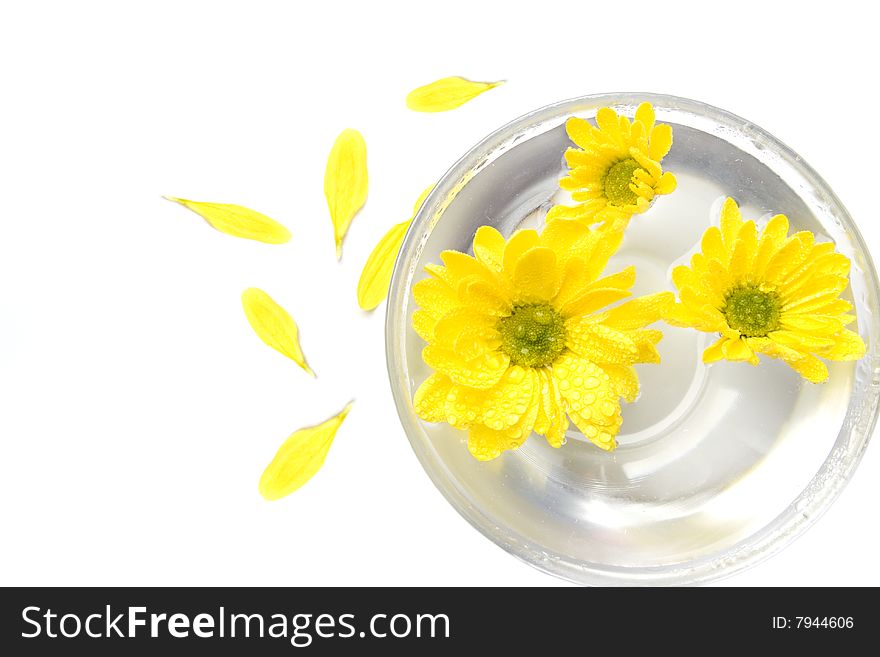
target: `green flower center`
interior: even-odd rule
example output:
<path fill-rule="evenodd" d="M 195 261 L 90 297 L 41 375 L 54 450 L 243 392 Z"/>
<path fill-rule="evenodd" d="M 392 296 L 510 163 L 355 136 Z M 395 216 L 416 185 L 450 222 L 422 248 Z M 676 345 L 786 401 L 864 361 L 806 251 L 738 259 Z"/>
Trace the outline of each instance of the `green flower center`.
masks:
<path fill-rule="evenodd" d="M 756 284 L 743 284 L 728 291 L 725 295 L 722 311 L 725 316 L 730 327 L 737 330 L 746 337 L 762 337 L 777 329 L 779 325 L 781 303 L 778 294 L 773 291 L 762 291 Z"/>
<path fill-rule="evenodd" d="M 604 179 L 604 191 L 609 203 L 613 205 L 622 206 L 635 204 L 638 198 L 637 194 L 631 190 L 629 186 L 632 181 L 634 172 L 641 168 L 637 161 L 632 158 L 627 158 L 612 165 L 608 170 Z"/>
<path fill-rule="evenodd" d="M 501 349 L 508 355 L 513 363 L 525 367 L 542 367 L 550 364 L 561 354 L 565 347 L 566 335 L 564 321 L 560 314 L 548 304 L 517 305 L 509 316 L 500 319 L 497 328 L 502 341 Z"/>

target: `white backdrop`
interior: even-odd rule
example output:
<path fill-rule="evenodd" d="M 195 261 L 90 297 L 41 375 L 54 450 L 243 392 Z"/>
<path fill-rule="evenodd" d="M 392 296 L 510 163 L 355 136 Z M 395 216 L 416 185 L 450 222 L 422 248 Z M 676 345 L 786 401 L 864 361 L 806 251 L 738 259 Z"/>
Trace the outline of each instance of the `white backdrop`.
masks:
<path fill-rule="evenodd" d="M 372 316 L 357 310 L 355 290 L 360 269 L 373 245 L 391 224 L 406 218 L 418 193 L 487 132 L 530 110 L 564 98 L 605 91 L 642 90 L 696 98 L 748 118 L 788 143 L 819 171 L 839 194 L 880 258 L 875 175 L 878 150 L 875 24 L 862 4 L 738 3 L 729 9 L 704 3 L 575 3 L 457 2 L 417 3 L 152 2 L 5 3 L 0 13 L 0 407 L 0 584 L 369 585 L 544 585 L 561 583 L 515 560 L 477 533 L 448 505 L 423 473 L 398 423 L 385 373 L 383 342 L 384 305 Z M 880 456 L 875 445 L 841 498 L 818 525 L 783 553 L 724 584 L 880 584 L 876 511 Z M 304 489 L 279 502 L 266 504 L 257 493 L 257 478 L 289 432 L 335 414 L 351 397 L 357 400 L 322 470 Z M 358 127 L 367 139 L 371 182 L 368 204 L 355 219 L 338 265 L 322 189 L 325 159 L 337 132 Z M 240 292 L 250 286 L 262 287 L 293 313 L 317 382 L 258 341 L 241 313 Z M 213 231 L 195 215 L 160 198 L 162 194 L 247 205 L 289 226 L 294 239 L 280 247 L 239 240 Z M 403 106 L 408 90 L 448 74 L 509 82 L 456 111 L 433 115 L 412 113 Z"/>

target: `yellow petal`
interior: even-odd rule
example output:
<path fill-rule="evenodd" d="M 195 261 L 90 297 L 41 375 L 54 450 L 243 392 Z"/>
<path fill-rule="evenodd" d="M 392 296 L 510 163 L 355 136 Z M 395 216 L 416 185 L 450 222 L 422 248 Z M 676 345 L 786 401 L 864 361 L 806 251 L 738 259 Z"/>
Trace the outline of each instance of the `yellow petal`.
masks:
<path fill-rule="evenodd" d="M 308 373 L 315 376 L 306 361 L 299 343 L 298 328 L 292 317 L 265 292 L 256 288 L 249 288 L 242 293 L 242 303 L 245 314 L 252 328 L 264 343 L 286 356 L 295 362 Z"/>
<path fill-rule="evenodd" d="M 339 428 L 351 409 L 353 403 L 349 403 L 339 414 L 318 425 L 301 429 L 293 433 L 282 445 L 260 478 L 259 491 L 266 500 L 277 500 L 297 490 L 311 479 L 322 466 Z"/>
<path fill-rule="evenodd" d="M 529 250 L 520 257 L 515 266 L 513 280 L 519 301 L 526 302 L 540 302 L 549 300 L 555 296 L 559 288 L 561 278 L 555 254 L 550 248 L 539 246 Z"/>
<path fill-rule="evenodd" d="M 490 352 L 470 360 L 465 359 L 450 349 L 437 345 L 429 344 L 424 348 L 422 353 L 424 362 L 431 368 L 448 376 L 457 384 L 477 389 L 488 389 L 496 385 L 508 369 L 509 357 L 501 352 Z"/>
<path fill-rule="evenodd" d="M 643 124 L 647 135 L 653 129 L 655 121 L 655 114 L 652 105 L 647 102 L 643 102 L 638 107 L 635 114 L 635 120 Z"/>
<path fill-rule="evenodd" d="M 567 336 L 566 346 L 575 353 L 595 363 L 630 364 L 635 362 L 638 355 L 638 348 L 631 338 L 623 332 L 593 321 L 588 318 L 576 318 L 567 321 L 565 325 Z"/>
<path fill-rule="evenodd" d="M 673 306 L 675 300 L 672 292 L 660 292 L 633 299 L 611 309 L 603 323 L 620 330 L 624 330 L 640 328 L 659 320 L 664 316 L 667 310 Z"/>
<path fill-rule="evenodd" d="M 650 144 L 648 152 L 648 156 L 652 159 L 658 162 L 664 158 L 671 148 L 673 140 L 672 127 L 666 124 L 662 124 L 653 128 L 650 133 Z"/>
<path fill-rule="evenodd" d="M 414 205 L 412 217 L 408 220 L 395 225 L 387 232 L 373 250 L 367 260 L 358 283 L 358 301 L 361 308 L 368 311 L 375 309 L 387 295 L 395 261 L 407 230 L 413 218 L 418 212 L 427 196 L 434 189 L 432 184 L 424 190 Z"/>
<path fill-rule="evenodd" d="M 725 245 L 721 230 L 717 226 L 712 226 L 704 232 L 701 242 L 701 250 L 706 258 L 716 260 L 726 267 L 729 259 L 729 252 Z"/>
<path fill-rule="evenodd" d="M 702 357 L 704 363 L 709 364 L 721 360 L 725 358 L 723 346 L 728 340 L 728 338 L 722 336 L 715 342 L 704 350 Z"/>
<path fill-rule="evenodd" d="M 212 227 L 221 232 L 237 237 L 273 244 L 280 244 L 288 242 L 291 236 L 287 228 L 261 213 L 239 205 L 201 202 L 166 196 L 165 199 L 178 203 L 202 216 Z"/>
<path fill-rule="evenodd" d="M 416 413 L 423 420 L 434 423 L 445 422 L 447 418 L 446 407 L 446 399 L 453 386 L 452 382 L 446 375 L 435 373 L 427 378 L 418 388 L 413 399 L 413 406 Z"/>
<path fill-rule="evenodd" d="M 842 361 L 857 360 L 863 357 L 866 352 L 866 346 L 859 334 L 847 329 L 842 329 L 839 333 L 833 336 L 834 343 L 833 346 L 821 350 L 817 350 L 817 354 L 830 360 Z"/>
<path fill-rule="evenodd" d="M 476 231 L 473 242 L 473 248 L 475 256 L 486 266 L 497 272 L 503 271 L 503 257 L 505 245 L 504 237 L 495 229 L 489 226 L 483 225 Z"/>
<path fill-rule="evenodd" d="M 516 231 L 506 244 L 503 255 L 503 265 L 505 273 L 512 279 L 517 263 L 522 255 L 532 248 L 540 245 L 540 239 L 537 231 L 529 229 Z"/>
<path fill-rule="evenodd" d="M 635 402 L 638 396 L 640 386 L 637 374 L 634 367 L 630 365 L 622 365 L 604 364 L 600 366 L 608 375 L 613 389 L 618 395 L 630 403 Z"/>
<path fill-rule="evenodd" d="M 571 419 L 589 440 L 604 450 L 611 451 L 616 447 L 616 437 L 622 422 L 619 400 L 619 396 L 612 387 L 609 375 L 598 366 L 571 353 L 562 355 L 553 365 L 552 373 Z"/>
<path fill-rule="evenodd" d="M 755 356 L 752 350 L 743 338 L 735 340 L 728 340 L 722 344 L 722 352 L 725 358 L 732 361 L 753 361 Z"/>
<path fill-rule="evenodd" d="M 412 110 L 422 112 L 439 112 L 451 110 L 460 106 L 486 91 L 502 84 L 502 82 L 476 82 L 455 76 L 440 79 L 415 89 L 408 94 L 406 100 L 407 107 Z"/>
<path fill-rule="evenodd" d="M 733 248 L 736 238 L 743 224 L 742 216 L 738 206 L 733 198 L 727 197 L 722 207 L 720 215 L 720 227 L 723 237 L 725 246 L 729 249 Z"/>
<path fill-rule="evenodd" d="M 359 306 L 364 310 L 369 311 L 377 307 L 387 296 L 396 258 L 412 220 L 407 220 L 394 226 L 386 233 L 373 250 L 369 256 L 360 277 L 357 292 Z"/>
<path fill-rule="evenodd" d="M 366 154 L 366 145 L 363 137 L 356 129 L 345 129 L 337 138 L 329 155 L 325 172 L 324 191 L 333 225 L 337 256 L 340 259 L 342 242 L 354 216 L 366 202 L 368 187 L 368 176 Z"/>

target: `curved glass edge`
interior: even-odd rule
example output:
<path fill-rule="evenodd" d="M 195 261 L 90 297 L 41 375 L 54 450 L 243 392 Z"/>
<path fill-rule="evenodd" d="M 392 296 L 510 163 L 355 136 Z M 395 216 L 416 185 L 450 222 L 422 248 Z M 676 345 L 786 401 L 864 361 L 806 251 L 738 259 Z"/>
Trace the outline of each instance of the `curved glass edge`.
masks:
<path fill-rule="evenodd" d="M 866 243 L 845 207 L 819 174 L 786 145 L 760 127 L 728 111 L 686 98 L 652 93 L 622 92 L 589 95 L 554 103 L 517 118 L 490 134 L 459 159 L 443 176 L 426 199 L 411 224 L 395 262 L 386 311 L 386 363 L 393 396 L 403 428 L 416 455 L 434 485 L 448 501 L 474 528 L 513 556 L 544 572 L 579 584 L 604 585 L 680 585 L 704 583 L 733 575 L 774 555 L 810 528 L 838 497 L 861 460 L 877 422 L 880 399 L 875 373 L 880 369 L 880 317 L 873 312 L 864 328 L 869 337 L 869 350 L 859 366 L 870 370 L 864 380 L 874 382 L 860 409 L 850 408 L 831 454 L 802 493 L 780 515 L 752 536 L 720 553 L 678 566 L 659 566 L 655 568 L 616 568 L 576 562 L 546 553 L 541 546 L 497 525 L 451 484 L 450 472 L 424 447 L 428 441 L 412 407 L 402 345 L 407 322 L 414 268 L 429 235 L 450 200 L 473 176 L 519 142 L 563 124 L 568 116 L 594 113 L 599 107 L 634 108 L 639 102 L 652 101 L 659 121 L 664 118 L 664 110 L 681 110 L 690 114 L 694 120 L 690 125 L 700 128 L 700 117 L 736 126 L 749 142 L 734 138 L 736 133 L 725 134 L 725 138 L 747 152 L 759 151 L 767 158 L 767 144 L 771 144 L 779 166 L 786 167 L 803 179 L 806 187 L 822 191 L 824 199 L 865 259 L 861 266 L 868 283 L 869 304 L 878 307 L 878 275 Z M 421 442 L 413 438 L 420 433 L 426 439 Z"/>

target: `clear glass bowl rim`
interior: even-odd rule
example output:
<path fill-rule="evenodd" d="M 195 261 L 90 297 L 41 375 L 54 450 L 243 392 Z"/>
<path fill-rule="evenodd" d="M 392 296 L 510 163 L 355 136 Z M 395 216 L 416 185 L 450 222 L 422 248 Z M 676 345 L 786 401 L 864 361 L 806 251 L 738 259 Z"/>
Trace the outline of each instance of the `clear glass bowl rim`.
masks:
<path fill-rule="evenodd" d="M 405 340 L 414 267 L 445 200 L 471 176 L 518 143 L 563 123 L 568 116 L 582 114 L 603 106 L 630 105 L 648 101 L 658 109 L 675 108 L 742 130 L 756 149 L 759 142 L 770 147 L 784 164 L 794 169 L 813 190 L 820 190 L 864 257 L 862 265 L 872 312 L 863 333 L 868 332 L 868 354 L 872 371 L 877 372 L 880 361 L 880 323 L 878 308 L 878 276 L 865 242 L 848 212 L 826 182 L 793 150 L 766 131 L 732 113 L 695 100 L 665 94 L 622 92 L 587 95 L 550 104 L 513 120 L 492 133 L 467 152 L 440 179 L 413 220 L 397 257 L 388 297 L 385 326 L 387 367 L 396 408 L 409 442 L 427 474 L 444 497 L 474 528 L 513 556 L 542 571 L 576 583 L 596 585 L 686 585 L 703 583 L 732 575 L 776 554 L 814 524 L 838 497 L 858 465 L 877 422 L 880 394 L 876 386 L 866 387 L 860 426 L 851 426 L 849 440 L 843 435 L 849 424 L 846 419 L 835 444 L 844 443 L 844 449 L 833 448 L 823 466 L 789 507 L 762 529 L 723 552 L 689 562 L 666 566 L 631 568 L 579 562 L 558 554 L 547 560 L 546 550 L 539 544 L 493 521 L 490 510 L 477 507 L 455 484 L 455 478 L 429 448 L 429 439 L 413 410 L 406 375 Z M 847 412 L 847 420 L 853 412 L 854 389 Z"/>

